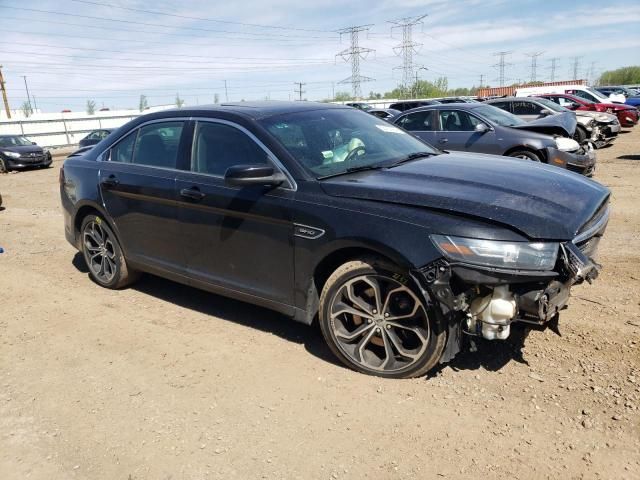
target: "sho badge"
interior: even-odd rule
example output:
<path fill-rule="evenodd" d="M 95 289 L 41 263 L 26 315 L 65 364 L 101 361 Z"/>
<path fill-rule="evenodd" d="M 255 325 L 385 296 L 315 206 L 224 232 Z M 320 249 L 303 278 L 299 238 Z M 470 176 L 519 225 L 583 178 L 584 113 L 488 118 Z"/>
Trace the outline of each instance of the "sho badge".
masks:
<path fill-rule="evenodd" d="M 308 239 L 318 239 L 326 232 L 322 229 L 317 228 L 305 225 L 298 224 L 294 224 L 295 229 L 294 234 L 295 236 Z"/>

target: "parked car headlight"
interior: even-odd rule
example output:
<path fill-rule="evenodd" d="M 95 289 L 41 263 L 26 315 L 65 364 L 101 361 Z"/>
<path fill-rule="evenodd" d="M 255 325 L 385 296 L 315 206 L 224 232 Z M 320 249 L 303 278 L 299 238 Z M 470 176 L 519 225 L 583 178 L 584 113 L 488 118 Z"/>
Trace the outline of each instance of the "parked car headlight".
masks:
<path fill-rule="evenodd" d="M 3 151 L 2 153 L 8 157 L 13 158 L 20 158 L 20 153 L 8 151 Z"/>
<path fill-rule="evenodd" d="M 603 122 L 607 123 L 613 121 L 615 117 L 613 118 L 611 118 L 611 116 L 607 114 L 600 113 L 594 116 L 596 121 Z"/>
<path fill-rule="evenodd" d="M 497 241 L 440 235 L 431 235 L 431 239 L 436 246 L 448 259 L 461 262 L 498 268 L 529 270 L 549 270 L 553 268 L 556 262 L 559 244 L 552 242 L 541 242 L 537 243 Z"/>
<path fill-rule="evenodd" d="M 558 149 L 559 150 L 568 152 L 578 150 L 581 146 L 574 140 L 569 138 L 563 137 L 556 137 L 555 142 Z"/>

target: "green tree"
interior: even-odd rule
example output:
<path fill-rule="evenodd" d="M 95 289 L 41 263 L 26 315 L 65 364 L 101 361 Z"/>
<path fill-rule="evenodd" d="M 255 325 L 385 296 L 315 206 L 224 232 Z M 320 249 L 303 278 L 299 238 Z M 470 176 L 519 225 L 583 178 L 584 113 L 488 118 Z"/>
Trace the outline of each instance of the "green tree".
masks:
<path fill-rule="evenodd" d="M 178 92 L 176 95 L 175 104 L 178 108 L 182 108 L 182 107 L 184 104 L 185 103 L 184 100 L 180 98 Z"/>
<path fill-rule="evenodd" d="M 346 92 L 337 92 L 336 91 L 334 100 L 337 101 L 347 101 L 352 100 L 352 97 L 350 93 Z"/>
<path fill-rule="evenodd" d="M 142 112 L 147 109 L 149 108 L 147 99 L 146 95 L 142 94 L 144 95 L 140 95 L 139 106 L 139 111 Z"/>
<path fill-rule="evenodd" d="M 96 102 L 93 100 L 88 99 L 86 105 L 86 111 L 88 115 L 94 115 L 95 113 L 96 106 Z"/>
<path fill-rule="evenodd" d="M 606 71 L 601 74 L 597 81 L 598 85 L 619 85 L 640 84 L 640 66 L 629 66 L 616 69 L 617 70 Z"/>

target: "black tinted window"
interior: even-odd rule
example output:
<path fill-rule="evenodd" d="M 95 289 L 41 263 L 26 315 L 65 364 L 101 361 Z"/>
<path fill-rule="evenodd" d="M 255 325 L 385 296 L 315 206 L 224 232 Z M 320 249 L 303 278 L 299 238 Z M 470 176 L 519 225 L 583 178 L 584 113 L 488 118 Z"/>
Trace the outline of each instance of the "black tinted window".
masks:
<path fill-rule="evenodd" d="M 529 101 L 514 101 L 512 104 L 513 114 L 518 115 L 539 115 L 543 109 L 541 106 Z"/>
<path fill-rule="evenodd" d="M 133 156 L 133 149 L 137 138 L 138 130 L 135 130 L 117 143 L 111 150 L 110 160 L 116 162 L 131 163 Z"/>
<path fill-rule="evenodd" d="M 225 124 L 202 122 L 197 125 L 193 147 L 191 169 L 195 172 L 223 176 L 228 168 L 236 165 L 259 164 L 268 164 L 267 153 L 247 135 L 239 129 Z M 298 139 L 292 139 L 295 144 Z"/>
<path fill-rule="evenodd" d="M 176 163 L 181 135 L 183 127 L 183 122 L 179 121 L 169 122 L 156 123 L 140 128 L 135 146 L 133 160 L 134 164 L 144 165 L 167 168 L 176 168 Z"/>
<path fill-rule="evenodd" d="M 466 112 L 454 110 L 442 110 L 439 112 L 442 129 L 444 131 L 473 131 L 477 124 L 482 123 L 475 117 Z"/>
<path fill-rule="evenodd" d="M 495 107 L 509 112 L 510 111 L 509 102 L 492 102 L 489 104 Z"/>
<path fill-rule="evenodd" d="M 418 112 L 410 113 L 400 119 L 397 124 L 406 130 L 411 131 L 431 131 L 435 130 L 435 127 L 433 119 L 433 111 L 422 111 Z"/>

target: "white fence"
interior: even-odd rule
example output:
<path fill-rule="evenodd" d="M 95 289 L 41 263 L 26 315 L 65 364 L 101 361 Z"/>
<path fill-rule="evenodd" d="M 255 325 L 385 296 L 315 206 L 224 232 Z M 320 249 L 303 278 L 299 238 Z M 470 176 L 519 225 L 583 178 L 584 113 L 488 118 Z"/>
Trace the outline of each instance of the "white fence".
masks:
<path fill-rule="evenodd" d="M 142 114 L 135 110 L 119 110 L 115 111 L 97 112 L 93 115 L 78 113 L 36 114 L 27 119 L 13 120 L 0 119 L 0 135 L 23 135 L 43 147 L 59 147 L 73 145 L 77 145 L 79 141 L 90 132 L 97 129 L 115 129 Z M 169 108 L 169 105 L 148 109 L 143 113 Z"/>

